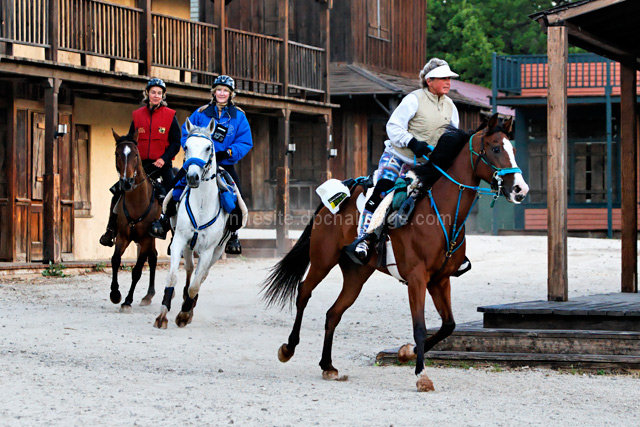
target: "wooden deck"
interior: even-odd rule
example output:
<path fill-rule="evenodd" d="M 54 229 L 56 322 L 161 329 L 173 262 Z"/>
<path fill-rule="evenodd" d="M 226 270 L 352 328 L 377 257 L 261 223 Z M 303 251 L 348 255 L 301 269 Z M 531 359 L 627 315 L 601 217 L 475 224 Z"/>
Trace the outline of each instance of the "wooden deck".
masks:
<path fill-rule="evenodd" d="M 426 356 L 428 360 L 448 363 L 452 362 L 463 363 L 473 362 L 552 367 L 565 367 L 597 369 L 640 369 L 640 293 L 612 293 L 576 298 L 567 302 L 535 301 L 479 307 L 478 311 L 484 313 L 484 320 L 458 325 L 452 335 L 434 347 Z M 381 364 L 397 363 L 397 348 L 378 352 L 377 362 Z M 435 329 L 428 334 L 436 333 Z"/>
<path fill-rule="evenodd" d="M 610 293 L 576 298 L 566 302 L 544 301 L 533 301 L 478 307 L 478 311 L 484 313 L 483 327 L 488 328 L 537 329 L 599 330 L 616 331 L 633 331 L 640 332 L 640 293 Z"/>

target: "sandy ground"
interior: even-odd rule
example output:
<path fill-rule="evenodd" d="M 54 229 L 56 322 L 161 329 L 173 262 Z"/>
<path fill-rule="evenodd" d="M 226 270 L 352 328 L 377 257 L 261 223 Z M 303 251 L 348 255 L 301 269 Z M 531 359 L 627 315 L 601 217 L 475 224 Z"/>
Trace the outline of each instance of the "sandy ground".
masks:
<path fill-rule="evenodd" d="M 276 359 L 277 348 L 288 337 L 294 314 L 265 308 L 258 297 L 259 283 L 275 260 L 249 260 L 240 258 L 217 263 L 202 289 L 193 323 L 180 330 L 173 322 L 180 302 L 175 298 L 168 330 L 157 330 L 151 325 L 159 310 L 167 270 L 159 271 L 156 297 L 150 307 L 137 306 L 146 288 L 146 272 L 137 292 L 132 314 L 122 314 L 108 300 L 110 277 L 106 272 L 51 279 L 39 277 L 0 280 L 0 425 L 281 425 L 520 425 L 637 425 L 640 414 L 640 378 L 636 375 L 573 374 L 543 369 L 460 368 L 428 367 L 427 372 L 435 384 L 436 392 L 416 393 L 412 366 L 377 367 L 374 362 L 377 351 L 412 341 L 412 331 L 405 286 L 379 273 L 371 278 L 353 307 L 344 315 L 334 342 L 334 365 L 350 379 L 345 382 L 323 382 L 318 364 L 322 345 L 324 314 L 340 291 L 340 273 L 337 269 L 317 288 L 306 312 L 301 342 L 293 359 L 285 365 Z M 500 237 L 470 236 L 468 254 L 475 266 L 471 272 L 453 282 L 453 302 L 457 323 L 481 319 L 475 308 L 480 305 L 546 298 L 546 239 L 542 237 Z M 570 297 L 595 293 L 619 291 L 620 257 L 618 240 L 570 239 Z M 431 327 L 439 325 L 439 319 L 430 304 L 426 319 Z M 120 272 L 121 281 L 128 289 L 129 273 Z"/>

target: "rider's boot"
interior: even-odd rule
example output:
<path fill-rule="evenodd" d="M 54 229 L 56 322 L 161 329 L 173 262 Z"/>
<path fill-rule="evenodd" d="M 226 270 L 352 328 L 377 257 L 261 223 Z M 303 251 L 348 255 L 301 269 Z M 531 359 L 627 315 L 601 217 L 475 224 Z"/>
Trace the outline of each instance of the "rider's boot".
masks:
<path fill-rule="evenodd" d="M 233 232 L 232 231 L 231 236 L 226 245 L 225 249 L 225 253 L 230 254 L 238 255 L 242 253 L 242 249 L 238 236 L 237 232 Z"/>
<path fill-rule="evenodd" d="M 370 223 L 373 213 L 365 208 L 361 216 L 358 233 L 358 240 L 360 240 L 356 245 L 354 249 L 354 253 L 356 257 L 363 263 L 367 262 L 369 255 L 369 244 L 368 239 L 364 238 L 367 229 Z"/>
<path fill-rule="evenodd" d="M 111 211 L 109 218 L 107 227 L 105 233 L 100 237 L 99 242 L 102 246 L 111 247 L 114 245 L 114 240 L 116 236 L 116 231 L 115 231 L 117 224 L 117 214 L 112 212 Z"/>
<path fill-rule="evenodd" d="M 107 227 L 105 233 L 100 237 L 99 242 L 102 246 L 111 247 L 114 245 L 114 240 L 116 236 L 117 219 L 117 215 L 114 211 L 115 205 L 117 202 L 118 197 L 117 188 L 115 191 L 113 190 L 116 186 L 109 190 L 114 194 L 111 201 L 110 206 L 110 215 L 108 221 Z"/>
<path fill-rule="evenodd" d="M 170 220 L 177 212 L 177 201 L 172 197 L 169 201 L 167 205 L 166 210 L 160 217 L 160 218 L 152 222 L 150 229 L 149 234 L 153 237 L 161 239 L 166 239 L 167 230 L 168 231 L 171 229 Z"/>

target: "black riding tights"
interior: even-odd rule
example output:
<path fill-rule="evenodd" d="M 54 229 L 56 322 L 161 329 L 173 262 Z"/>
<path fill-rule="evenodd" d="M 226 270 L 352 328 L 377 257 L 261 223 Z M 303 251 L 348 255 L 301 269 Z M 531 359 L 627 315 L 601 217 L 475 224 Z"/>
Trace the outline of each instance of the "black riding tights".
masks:
<path fill-rule="evenodd" d="M 365 205 L 365 209 L 373 213 L 381 202 L 387 191 L 391 189 L 394 185 L 394 181 L 387 179 L 379 179 L 375 186 L 373 191 L 370 197 L 367 201 Z"/>

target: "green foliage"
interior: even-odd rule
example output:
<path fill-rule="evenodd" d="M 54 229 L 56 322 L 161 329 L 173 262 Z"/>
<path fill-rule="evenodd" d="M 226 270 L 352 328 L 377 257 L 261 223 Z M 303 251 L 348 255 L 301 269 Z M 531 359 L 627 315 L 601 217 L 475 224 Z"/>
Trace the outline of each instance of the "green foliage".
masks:
<path fill-rule="evenodd" d="M 571 0 L 428 0 L 427 35 L 427 59 L 435 56 L 447 60 L 455 72 L 459 73 L 463 81 L 491 87 L 491 53 L 506 54 L 546 54 L 546 36 L 539 24 L 529 18 L 530 14 L 571 2 Z"/>
<path fill-rule="evenodd" d="M 41 274 L 46 277 L 67 277 L 67 276 L 64 272 L 65 266 L 61 264 L 54 264 L 50 261 L 49 260 L 49 265 L 43 270 Z"/>
<path fill-rule="evenodd" d="M 106 267 L 106 264 L 103 262 L 99 262 L 93 266 L 92 270 L 95 272 L 104 272 Z"/>
<path fill-rule="evenodd" d="M 130 265 L 121 264 L 120 269 L 120 270 L 125 271 L 130 271 L 132 270 L 132 266 Z"/>

